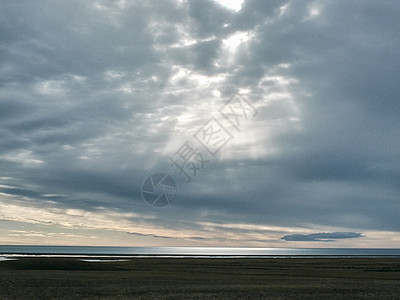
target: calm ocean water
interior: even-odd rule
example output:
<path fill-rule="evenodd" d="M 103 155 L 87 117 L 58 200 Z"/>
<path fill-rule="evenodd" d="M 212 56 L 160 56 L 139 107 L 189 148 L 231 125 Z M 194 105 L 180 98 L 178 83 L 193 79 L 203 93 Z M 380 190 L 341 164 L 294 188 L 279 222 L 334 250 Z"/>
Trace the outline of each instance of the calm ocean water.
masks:
<path fill-rule="evenodd" d="M 215 247 L 106 247 L 68 246 L 42 246 L 4 245 L 0 247 L 0 256 L 26 255 L 27 256 L 59 255 L 66 256 L 136 256 L 185 256 L 216 257 L 224 256 L 229 257 L 256 256 L 277 257 L 311 257 L 328 256 L 332 257 L 353 256 L 375 256 L 400 257 L 400 249 L 386 249 L 329 248 L 237 248 Z"/>

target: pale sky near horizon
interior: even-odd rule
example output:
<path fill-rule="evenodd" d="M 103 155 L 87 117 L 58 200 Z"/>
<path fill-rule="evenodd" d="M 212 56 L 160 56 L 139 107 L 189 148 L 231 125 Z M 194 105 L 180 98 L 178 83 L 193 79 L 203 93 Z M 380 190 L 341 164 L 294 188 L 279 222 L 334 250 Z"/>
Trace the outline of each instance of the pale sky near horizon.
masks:
<path fill-rule="evenodd" d="M 400 2 L 363 0 L 270 0 L 182 0 L 10 1 L 0 0 L 0 244 L 147 246 L 323 247 L 400 247 L 400 18 Z M 169 174 L 177 183 L 176 196 L 167 207 L 154 208 L 143 200 L 142 188 L 148 176 L 157 172 Z M 191 182 L 170 160 L 183 158 L 177 154 L 186 141 L 192 148 L 191 165 L 204 163 L 197 171 L 185 164 Z M 203 129 L 211 123 L 223 133 L 207 144 Z M 247 115 L 237 115 L 230 109 L 237 109 Z"/>

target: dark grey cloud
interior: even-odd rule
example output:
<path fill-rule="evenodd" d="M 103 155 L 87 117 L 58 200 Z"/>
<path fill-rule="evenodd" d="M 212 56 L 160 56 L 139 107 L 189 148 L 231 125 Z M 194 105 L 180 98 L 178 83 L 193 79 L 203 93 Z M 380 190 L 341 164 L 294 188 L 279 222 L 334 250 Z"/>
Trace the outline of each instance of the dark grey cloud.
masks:
<path fill-rule="evenodd" d="M 26 1 L 3 2 L 0 14 L 0 190 L 3 201 L 9 203 L 8 196 L 21 206 L 36 204 L 47 207 L 78 208 L 88 212 L 98 212 L 101 206 L 113 212 L 134 212 L 153 225 L 182 231 L 198 240 L 213 240 L 192 231 L 207 230 L 198 223 L 251 224 L 261 226 L 302 227 L 320 231 L 319 226 L 341 227 L 337 231 L 399 231 L 400 168 L 397 163 L 400 154 L 399 117 L 399 91 L 400 64 L 398 50 L 400 46 L 398 17 L 400 5 L 393 1 L 245 1 L 237 13 L 213 1 L 172 1 L 104 1 L 41 1 L 33 3 Z M 258 110 L 257 117 L 222 150 L 190 184 L 170 164 L 168 159 L 186 139 L 194 143 L 192 136 L 227 99 L 240 89 L 249 91 L 248 99 Z M 163 210 L 153 210 L 141 199 L 140 190 L 146 176 L 161 169 L 170 173 L 178 181 L 178 196 L 171 206 Z M 236 234 L 243 234 L 243 241 L 254 241 L 247 234 L 260 232 L 255 229 L 236 229 Z M 142 236 L 168 236 L 154 232 Z M 308 236 L 316 241 L 330 237 Z M 229 234 L 230 230 L 217 227 L 219 231 Z"/>
<path fill-rule="evenodd" d="M 193 45 L 188 46 L 177 49 L 171 53 L 171 55 L 175 62 L 179 63 L 184 66 L 194 68 L 200 71 L 206 72 L 215 68 L 214 64 L 216 59 L 219 57 L 219 52 L 221 41 L 214 39 L 208 41 L 200 42 Z"/>
<path fill-rule="evenodd" d="M 323 232 L 325 233 L 317 233 L 305 235 L 298 234 L 292 235 L 287 235 L 282 237 L 283 240 L 290 241 L 316 241 L 331 242 L 338 239 L 351 239 L 363 237 L 364 236 L 360 233 L 352 232 L 337 232 L 329 233 Z"/>
<path fill-rule="evenodd" d="M 220 35 L 224 30 L 225 26 L 230 24 L 232 17 L 232 13 L 229 12 L 214 1 L 210 0 L 201 1 L 199 0 L 188 0 L 187 14 L 191 28 L 191 34 L 195 37 L 203 38 L 207 37 L 211 37 Z"/>
<path fill-rule="evenodd" d="M 271 19 L 275 15 L 279 14 L 280 8 L 286 5 L 289 1 L 283 0 L 264 1 L 258 0 L 249 0 L 244 2 L 241 9 L 234 18 L 235 19 L 234 24 L 235 28 L 242 30 L 247 30 L 252 29 L 261 23 L 263 23 Z"/>

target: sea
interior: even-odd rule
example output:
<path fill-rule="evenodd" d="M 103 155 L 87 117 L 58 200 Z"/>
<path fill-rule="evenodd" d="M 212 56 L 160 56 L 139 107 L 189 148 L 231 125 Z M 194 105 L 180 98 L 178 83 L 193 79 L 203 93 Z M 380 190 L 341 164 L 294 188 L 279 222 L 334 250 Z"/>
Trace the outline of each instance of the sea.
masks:
<path fill-rule="evenodd" d="M 171 257 L 228 258 L 257 257 L 280 258 L 292 258 L 345 257 L 395 257 L 400 258 L 400 249 L 370 248 L 245 248 L 223 247 L 114 247 L 110 246 L 106 247 L 92 246 L 52 246 L 0 245 L 0 260 L 22 257 L 109 257 L 117 258 L 142 257 Z"/>

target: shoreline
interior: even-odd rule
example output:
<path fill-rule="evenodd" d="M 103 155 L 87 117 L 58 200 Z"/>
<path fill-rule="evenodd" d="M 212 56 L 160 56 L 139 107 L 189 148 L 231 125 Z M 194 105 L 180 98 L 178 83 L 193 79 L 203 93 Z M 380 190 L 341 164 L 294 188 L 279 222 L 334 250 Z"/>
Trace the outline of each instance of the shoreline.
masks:
<path fill-rule="evenodd" d="M 371 256 L 367 255 L 363 256 L 345 256 L 347 255 L 339 256 L 330 256 L 326 255 L 316 256 L 302 256 L 298 255 L 294 256 L 258 256 L 256 255 L 252 256 L 248 255 L 244 256 L 231 256 L 227 255 L 225 256 L 217 255 L 213 256 L 207 255 L 202 256 L 200 255 L 93 255 L 62 255 L 44 254 L 46 255 L 38 254 L 40 255 L 32 254 L 26 255 L 22 254 L 8 255 L 0 255 L 0 262 L 4 260 L 15 260 L 27 258 L 56 258 L 87 259 L 103 259 L 107 260 L 130 259 L 167 259 L 171 258 L 174 259 L 233 259 L 231 260 L 240 259 L 309 259 L 316 259 L 314 260 L 323 259 L 400 259 L 400 256 Z"/>
<path fill-rule="evenodd" d="M 393 258 L 400 258 L 399 254 L 377 255 L 364 254 L 350 255 L 346 254 L 340 255 L 326 255 L 322 254 L 316 255 L 299 254 L 289 255 L 273 255 L 245 254 L 241 255 L 221 254 L 140 254 L 100 253 L 102 254 L 94 253 L 44 253 L 40 252 L 36 253 L 16 252 L 0 252 L 0 257 L 9 258 L 27 258 L 31 257 L 33 258 L 37 257 L 58 258 L 85 258 L 89 257 L 96 258 L 230 258 L 234 259 L 255 258 L 266 259 L 295 258 L 306 258 L 310 259 L 315 258 L 315 259 L 324 258 Z"/>

